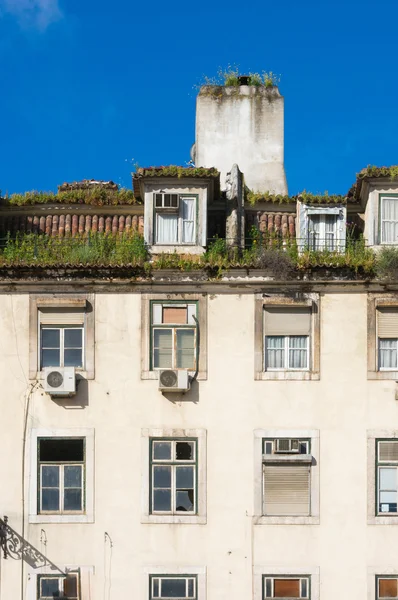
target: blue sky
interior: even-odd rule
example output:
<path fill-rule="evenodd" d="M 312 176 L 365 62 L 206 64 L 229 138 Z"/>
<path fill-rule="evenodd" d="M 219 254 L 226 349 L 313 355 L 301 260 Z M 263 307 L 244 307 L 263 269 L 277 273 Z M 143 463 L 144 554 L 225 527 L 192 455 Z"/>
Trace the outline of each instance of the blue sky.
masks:
<path fill-rule="evenodd" d="M 290 194 L 301 191 L 345 193 L 354 181 L 356 172 L 368 164 L 385 165 L 398 163 L 397 73 L 397 1 L 285 0 L 194 2 L 183 1 L 140 3 L 124 0 L 109 2 L 89 0 L 0 0 L 0 49 L 1 71 L 0 117 L 0 190 L 11 193 L 34 189 L 53 190 L 62 182 L 89 178 L 110 179 L 129 187 L 133 162 L 143 166 L 159 164 L 186 164 L 194 138 L 195 86 L 228 64 L 239 64 L 241 72 L 270 70 L 281 75 L 280 89 L 285 98 L 285 163 Z"/>

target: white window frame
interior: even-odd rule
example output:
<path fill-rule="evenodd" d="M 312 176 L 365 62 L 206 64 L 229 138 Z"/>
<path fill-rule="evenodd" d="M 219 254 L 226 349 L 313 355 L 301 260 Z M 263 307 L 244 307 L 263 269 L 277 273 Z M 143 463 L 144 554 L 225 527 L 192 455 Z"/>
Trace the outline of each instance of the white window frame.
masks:
<path fill-rule="evenodd" d="M 390 200 L 388 201 L 395 200 L 398 204 L 398 196 L 392 195 L 380 194 L 380 209 L 379 229 L 380 241 L 380 245 L 385 245 L 390 246 L 398 244 L 398 237 L 396 241 L 387 241 L 383 239 L 383 221 L 391 221 L 387 219 L 383 219 L 383 205 L 385 200 Z M 395 221 L 392 222 L 396 223 Z"/>
<path fill-rule="evenodd" d="M 178 566 L 170 565 L 170 564 L 162 566 L 145 566 L 142 571 L 142 589 L 144 592 L 141 598 L 146 598 L 151 599 L 151 595 L 150 584 L 153 577 L 160 576 L 167 578 L 172 578 L 176 576 L 196 577 L 196 596 L 195 600 L 206 600 L 206 567 L 200 566 L 181 566 L 181 561 Z M 159 600 L 163 600 L 160 597 Z"/>
<path fill-rule="evenodd" d="M 379 371 L 384 372 L 382 371 L 389 372 L 396 372 L 398 369 L 398 339 L 396 338 L 382 338 L 378 337 L 377 340 L 377 350 L 378 356 L 377 358 Z M 396 347 L 395 349 L 397 353 L 397 364 L 393 367 L 381 367 L 381 362 L 380 358 L 381 354 L 380 342 L 388 339 L 392 341 L 395 341 Z"/>
<path fill-rule="evenodd" d="M 151 464 L 151 487 L 150 491 L 151 499 L 151 514 L 158 515 L 195 515 L 197 502 L 197 488 L 198 468 L 197 453 L 198 439 L 186 439 L 186 440 L 166 438 L 155 439 L 151 438 L 150 441 L 152 451 Z M 176 476 L 178 468 L 187 467 L 193 467 L 194 472 L 193 481 L 194 502 L 192 511 L 177 511 L 176 506 L 176 494 L 177 490 L 176 483 Z M 171 507 L 170 511 L 162 511 L 154 510 L 154 471 L 157 466 L 164 467 L 170 467 L 171 475 Z M 177 459 L 173 457 L 176 456 L 176 443 L 185 441 L 193 443 L 194 453 L 193 459 L 177 461 Z M 172 458 L 168 460 L 166 459 L 155 459 L 153 455 L 154 445 L 157 442 L 166 442 L 171 443 L 172 450 Z"/>
<path fill-rule="evenodd" d="M 282 336 L 274 335 L 270 336 L 264 335 L 264 371 L 267 372 L 280 371 L 278 372 L 291 371 L 309 371 L 309 366 L 311 361 L 310 356 L 310 350 L 311 346 L 310 343 L 310 336 L 298 335 L 290 335 Z M 280 368 L 268 367 L 267 363 L 268 351 L 268 337 L 273 337 L 284 338 L 284 366 Z M 290 358 L 290 338 L 296 338 L 299 337 L 306 337 L 306 353 L 307 359 L 305 367 L 295 368 L 290 366 L 289 362 Z M 305 348 L 296 348 L 295 350 L 301 350 Z M 312 313 L 311 318 L 312 320 Z"/>
<path fill-rule="evenodd" d="M 336 251 L 339 249 L 338 240 L 338 215 L 333 213 L 324 213 L 320 214 L 308 214 L 308 246 L 310 251 L 321 251 L 325 250 L 332 251 Z M 314 216 L 319 218 L 319 235 L 317 239 L 315 236 L 315 232 L 313 228 L 314 224 L 312 220 Z M 332 218 L 334 219 L 332 232 L 327 232 L 327 218 Z M 327 233 L 333 233 L 333 248 L 328 248 Z M 314 238 L 311 240 L 311 235 Z"/>
<path fill-rule="evenodd" d="M 174 245 L 182 246 L 197 246 L 197 231 L 198 209 L 198 194 L 185 194 L 181 193 L 177 194 L 178 198 L 178 208 L 170 207 L 155 207 L 155 195 L 162 193 L 163 197 L 166 194 L 162 192 L 156 192 L 153 194 L 154 198 L 153 207 L 154 205 L 154 246 L 176 246 Z M 177 242 L 167 242 L 158 241 L 158 218 L 159 214 L 170 215 L 174 215 L 177 220 Z M 184 220 L 182 215 L 183 211 L 183 200 L 194 200 L 193 242 L 186 242 L 182 241 L 183 226 Z"/>
<path fill-rule="evenodd" d="M 60 577 L 67 572 L 79 572 L 79 600 L 84 600 L 92 597 L 93 590 L 92 587 L 92 580 L 94 573 L 94 566 L 80 566 L 73 564 L 58 563 L 57 560 L 58 573 L 55 569 L 51 570 L 50 566 L 45 566 L 36 568 L 33 566 L 28 566 L 27 571 L 26 596 L 26 600 L 37 600 L 38 582 L 38 577 L 42 576 L 46 577 L 46 576 L 50 577 L 59 575 Z"/>
<path fill-rule="evenodd" d="M 80 463 L 76 462 L 74 463 L 62 462 L 52 463 L 44 461 L 39 463 L 40 470 L 39 477 L 40 486 L 39 493 L 40 514 L 84 514 L 85 472 L 85 459 Z M 82 508 L 79 510 L 65 511 L 64 506 L 64 470 L 65 466 L 80 467 L 81 469 L 81 478 L 82 484 L 81 488 L 82 492 Z M 43 511 L 42 506 L 42 490 L 44 486 L 42 484 L 42 468 L 49 466 L 59 467 L 59 510 L 49 511 Z"/>
<path fill-rule="evenodd" d="M 85 332 L 86 328 L 85 325 L 79 326 L 75 325 L 71 326 L 65 325 L 59 325 L 55 324 L 53 325 L 48 324 L 44 325 L 40 325 L 40 329 L 38 337 L 39 345 L 38 353 L 40 364 L 39 366 L 41 371 L 44 367 L 42 365 L 42 352 L 43 348 L 42 337 L 42 330 L 60 330 L 60 365 L 48 365 L 51 367 L 64 367 L 64 356 L 65 348 L 64 341 L 65 333 L 64 333 L 66 329 L 71 330 L 82 330 L 82 365 L 75 367 L 77 371 L 85 370 Z"/>
<path fill-rule="evenodd" d="M 275 592 L 274 588 L 275 584 L 275 580 L 280 580 L 299 579 L 299 585 L 302 592 L 302 582 L 305 581 L 307 588 L 307 593 L 305 596 L 301 594 L 297 600 L 310 600 L 311 596 L 311 576 L 309 575 L 305 576 L 301 575 L 276 575 L 272 576 L 265 574 L 263 576 L 263 600 L 274 599 L 275 597 Z M 266 589 L 264 589 L 264 581 L 266 586 L 267 580 L 270 580 L 271 588 L 271 594 L 269 597 L 266 593 Z"/>
<path fill-rule="evenodd" d="M 203 429 L 170 429 L 142 429 L 141 434 L 141 478 L 142 482 L 141 489 L 141 523 L 167 523 L 206 524 L 207 520 L 207 508 L 206 487 L 207 469 L 206 450 L 207 432 Z M 152 492 L 150 485 L 150 466 L 151 462 L 150 458 L 150 442 L 152 438 L 159 439 L 167 439 L 180 441 L 196 439 L 196 459 L 197 463 L 196 472 L 196 481 L 197 489 L 195 490 L 197 506 L 195 514 L 188 512 L 179 512 L 174 514 L 166 513 L 150 513 L 150 495 Z"/>
<path fill-rule="evenodd" d="M 167 596 L 162 596 L 161 593 L 162 580 L 185 580 L 185 584 L 186 590 L 185 596 L 181 596 L 178 600 L 198 600 L 197 591 L 197 577 L 194 575 L 179 575 L 175 574 L 171 575 L 156 575 L 150 574 L 150 600 L 167 600 L 171 597 Z M 158 580 L 159 590 L 159 595 L 154 595 L 154 582 Z M 193 581 L 193 594 L 189 594 L 189 581 Z"/>
<path fill-rule="evenodd" d="M 51 574 L 43 574 L 37 576 L 38 582 L 38 600 L 52 600 L 53 597 L 49 596 L 41 596 L 41 579 L 58 579 L 58 590 L 62 595 L 59 597 L 63 598 L 63 583 L 65 576 L 61 575 Z M 71 600 L 80 600 L 81 596 L 80 595 L 80 573 L 76 572 L 77 584 L 77 595 Z"/>
<path fill-rule="evenodd" d="M 30 443 L 28 446 L 30 453 L 30 472 L 27 477 L 27 484 L 29 487 L 29 523 L 90 523 L 94 522 L 94 445 L 95 441 L 94 434 L 94 429 L 90 428 L 52 429 L 39 429 L 33 428 L 30 432 Z M 38 501 L 39 496 L 38 491 L 39 478 L 38 469 L 39 462 L 37 452 L 39 438 L 85 438 L 85 483 L 83 491 L 85 495 L 83 499 L 84 512 L 52 513 L 41 513 L 38 509 Z"/>
<path fill-rule="evenodd" d="M 254 434 L 254 504 L 253 511 L 255 525 L 267 525 L 274 524 L 295 525 L 299 524 L 318 525 L 320 521 L 319 471 L 319 430 L 267 429 L 255 429 Z M 311 514 L 308 516 L 271 516 L 263 515 L 263 439 L 277 439 L 279 438 L 311 439 L 311 451 L 312 459 L 310 479 L 310 508 Z"/>
<path fill-rule="evenodd" d="M 334 228 L 334 251 L 339 252 L 344 252 L 346 247 L 346 233 L 347 207 L 342 205 L 337 206 L 329 204 L 317 205 L 306 204 L 299 201 L 297 209 L 297 222 L 296 233 L 299 251 L 303 252 L 311 248 L 310 239 L 310 218 L 315 215 L 319 215 L 321 223 L 320 242 L 319 252 L 326 248 L 326 224 L 325 217 L 334 215 L 336 219 L 336 224 Z"/>
<path fill-rule="evenodd" d="M 264 600 L 263 585 L 263 581 L 264 577 L 269 578 L 299 578 L 310 577 L 310 592 L 308 600 L 319 600 L 320 596 L 320 572 L 319 567 L 310 566 L 306 567 L 279 566 L 271 567 L 269 565 L 263 566 L 259 566 L 255 565 L 253 569 L 254 587 L 254 600 Z"/>

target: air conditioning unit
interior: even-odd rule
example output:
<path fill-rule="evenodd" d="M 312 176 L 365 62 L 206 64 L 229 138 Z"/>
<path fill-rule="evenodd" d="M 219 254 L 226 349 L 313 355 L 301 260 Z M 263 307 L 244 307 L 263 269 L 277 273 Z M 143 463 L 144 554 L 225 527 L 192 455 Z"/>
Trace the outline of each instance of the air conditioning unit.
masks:
<path fill-rule="evenodd" d="M 159 371 L 159 390 L 163 392 L 187 392 L 190 388 L 190 382 L 189 375 L 187 370 L 170 370 L 163 370 Z"/>
<path fill-rule="evenodd" d="M 44 390 L 52 396 L 71 396 L 76 394 L 76 386 L 75 367 L 47 367 L 43 369 L 44 381 Z"/>
<path fill-rule="evenodd" d="M 300 453 L 300 445 L 298 439 L 281 438 L 275 440 L 274 453 Z"/>

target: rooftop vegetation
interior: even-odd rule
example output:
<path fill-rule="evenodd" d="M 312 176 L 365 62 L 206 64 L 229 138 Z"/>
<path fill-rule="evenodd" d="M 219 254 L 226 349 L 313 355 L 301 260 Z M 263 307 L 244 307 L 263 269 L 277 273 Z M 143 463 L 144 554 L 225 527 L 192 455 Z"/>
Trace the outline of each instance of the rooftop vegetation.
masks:
<path fill-rule="evenodd" d="M 241 77 L 247 77 L 247 85 L 257 87 L 264 86 L 268 88 L 276 87 L 280 82 L 280 76 L 270 71 L 263 71 L 260 73 L 256 72 L 242 73 L 237 65 L 229 65 L 225 68 L 219 68 L 216 76 L 211 77 L 207 76 L 204 76 L 202 85 L 211 86 L 224 86 L 228 87 L 241 85 Z"/>
<path fill-rule="evenodd" d="M 334 194 L 330 194 L 326 191 L 322 194 L 315 194 L 305 191 L 293 196 L 277 194 L 270 194 L 269 192 L 263 193 L 255 193 L 250 190 L 246 190 L 246 198 L 250 205 L 254 205 L 257 203 L 265 202 L 280 203 L 278 204 L 289 203 L 295 203 L 299 200 L 307 204 L 347 204 L 347 196 Z"/>
<path fill-rule="evenodd" d="M 376 255 L 372 250 L 366 247 L 363 240 L 347 240 L 346 252 L 342 253 L 327 250 L 319 251 L 306 250 L 299 252 L 295 239 L 283 238 L 263 234 L 254 229 L 245 250 L 229 249 L 224 239 L 214 239 L 203 256 L 197 256 L 174 254 L 161 254 L 150 258 L 142 236 L 134 232 L 114 235 L 97 233 L 66 238 L 61 238 L 35 234 L 19 234 L 13 239 L 8 237 L 0 250 L 0 268 L 25 267 L 32 268 L 32 275 L 35 267 L 49 267 L 60 268 L 72 266 L 109 267 L 132 267 L 140 270 L 144 276 L 150 277 L 153 272 L 160 269 L 172 269 L 186 272 L 202 270 L 214 278 L 234 269 L 263 269 L 278 280 L 299 279 L 305 274 L 320 269 L 325 269 L 332 274 L 340 269 L 346 270 L 354 277 L 388 279 L 398 279 L 398 248 L 386 248 Z"/>
<path fill-rule="evenodd" d="M 380 167 L 369 165 L 360 171 L 357 175 L 357 179 L 363 179 L 368 177 L 370 178 L 385 177 L 390 178 L 394 180 L 398 178 L 398 165 L 394 165 L 386 167 L 386 166 Z"/>
<path fill-rule="evenodd" d="M 71 189 L 66 191 L 50 192 L 38 191 L 34 190 L 19 194 L 11 194 L 0 198 L 0 204 L 8 206 L 27 206 L 41 204 L 82 204 L 98 206 L 130 205 L 139 204 L 140 200 L 134 197 L 134 191 L 126 188 L 108 189 L 101 186 L 93 186 L 85 189 Z"/>
<path fill-rule="evenodd" d="M 193 167 L 187 167 L 172 165 L 167 166 L 163 166 L 143 168 L 139 168 L 132 174 L 134 178 L 147 177 L 176 177 L 180 178 L 189 177 L 201 178 L 212 177 L 216 177 L 219 175 L 219 171 L 215 168 Z"/>

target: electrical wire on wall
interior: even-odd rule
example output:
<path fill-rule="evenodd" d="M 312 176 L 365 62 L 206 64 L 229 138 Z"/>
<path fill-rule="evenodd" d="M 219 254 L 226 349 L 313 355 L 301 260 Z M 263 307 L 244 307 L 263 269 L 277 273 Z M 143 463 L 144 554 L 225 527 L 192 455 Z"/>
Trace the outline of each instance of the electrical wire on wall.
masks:
<path fill-rule="evenodd" d="M 113 545 L 113 541 L 107 531 L 104 534 L 104 589 L 103 600 L 111 600 L 112 573 L 112 565 Z M 107 567 L 107 548 L 109 544 L 109 546 L 108 570 Z M 106 592 L 108 586 L 108 592 Z"/>

